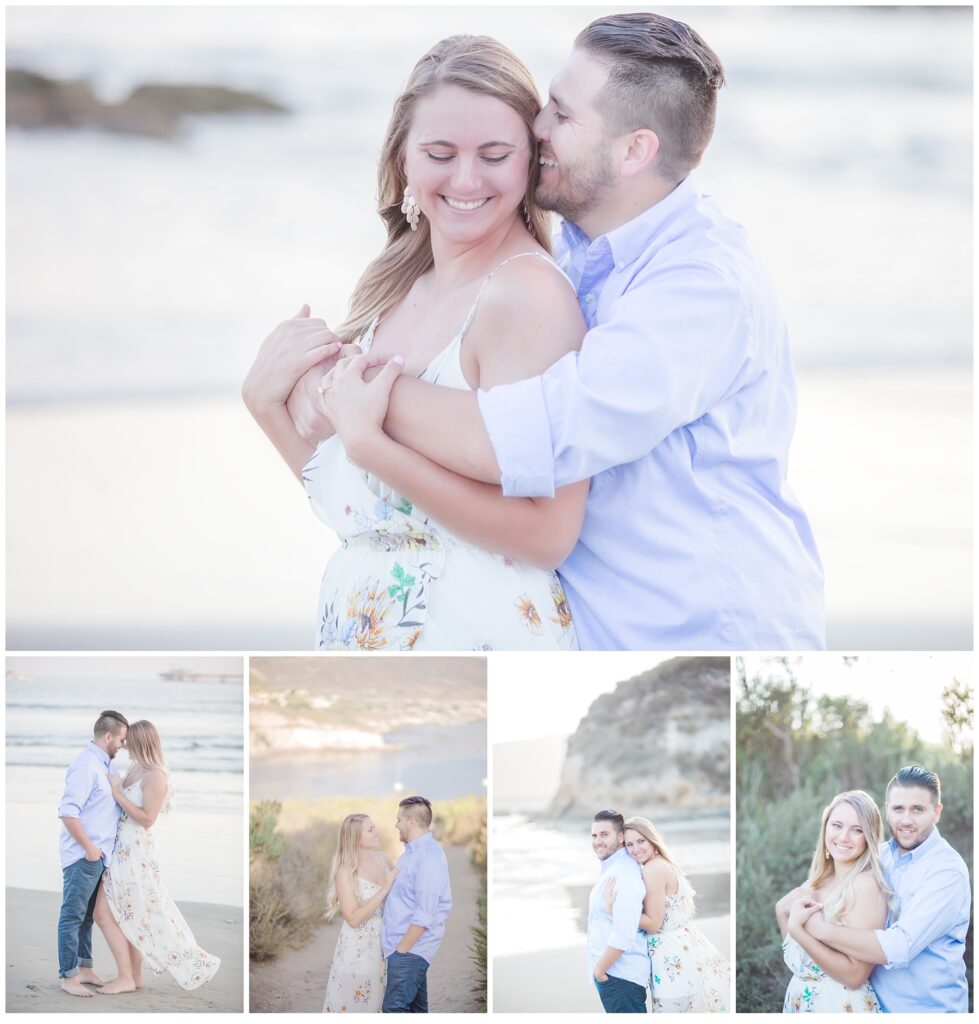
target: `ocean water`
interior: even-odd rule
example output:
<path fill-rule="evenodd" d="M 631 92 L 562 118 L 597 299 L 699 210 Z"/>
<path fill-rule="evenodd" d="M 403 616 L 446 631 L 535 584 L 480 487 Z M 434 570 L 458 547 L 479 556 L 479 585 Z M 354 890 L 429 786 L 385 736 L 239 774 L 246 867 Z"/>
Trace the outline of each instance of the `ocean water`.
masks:
<path fill-rule="evenodd" d="M 292 797 L 311 799 L 328 796 L 388 796 L 397 792 L 422 792 L 432 800 L 447 800 L 462 796 L 485 794 L 486 764 L 486 724 L 485 720 L 457 725 L 422 725 L 405 727 L 383 737 L 385 750 L 325 751 L 300 755 L 286 753 L 270 757 L 252 758 L 250 770 L 250 799 L 288 799 Z"/>
<path fill-rule="evenodd" d="M 179 8 L 18 8 L 7 11 L 7 62 L 53 75 L 89 78 L 104 99 L 118 99 L 140 81 L 209 81 L 262 90 L 294 110 L 286 118 L 199 119 L 178 141 L 162 142 L 84 132 L 7 133 L 8 397 L 16 403 L 235 392 L 263 334 L 306 300 L 331 323 L 341 319 L 352 283 L 383 238 L 373 206 L 376 155 L 392 103 L 415 60 L 439 37 L 463 30 L 494 34 L 527 60 L 542 91 L 565 57 L 576 30 L 607 8 Z M 667 8 L 699 29 L 725 61 L 728 82 L 721 94 L 718 130 L 699 177 L 750 233 L 778 281 L 800 366 L 968 364 L 971 352 L 971 9 L 775 8 Z"/>
<path fill-rule="evenodd" d="M 73 757 L 87 745 L 98 712 L 105 707 L 121 711 L 131 721 L 143 718 L 153 722 L 160 733 L 175 789 L 174 808 L 240 816 L 242 809 L 243 783 L 243 709 L 241 684 L 212 682 L 169 682 L 145 677 L 105 682 L 67 677 L 44 677 L 34 681 L 8 680 L 6 684 L 6 770 L 8 803 L 49 805 L 54 816 L 61 795 L 65 772 Z M 124 750 L 115 759 L 122 772 L 129 760 Z"/>
<path fill-rule="evenodd" d="M 590 822 L 582 822 L 577 830 L 567 823 L 553 823 L 516 815 L 494 815 L 492 882 L 494 914 L 493 956 L 504 957 L 583 944 L 587 918 L 587 895 L 598 876 L 598 863 L 590 845 Z M 700 899 L 700 918 L 723 916 L 729 913 L 728 884 L 731 868 L 730 825 L 726 817 L 688 821 L 657 822 L 665 843 L 696 889 L 699 877 L 704 879 L 704 899 Z M 715 883 L 709 887 L 715 897 L 707 902 L 708 877 Z M 723 892 L 718 896 L 718 881 Z"/>

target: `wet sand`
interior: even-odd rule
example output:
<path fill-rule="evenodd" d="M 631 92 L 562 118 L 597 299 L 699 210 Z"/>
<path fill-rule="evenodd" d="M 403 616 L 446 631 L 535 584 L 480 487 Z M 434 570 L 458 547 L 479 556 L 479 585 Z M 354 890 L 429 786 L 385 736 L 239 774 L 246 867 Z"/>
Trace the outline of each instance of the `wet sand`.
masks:
<path fill-rule="evenodd" d="M 244 1007 L 243 980 L 244 925 L 242 908 L 224 905 L 182 902 L 180 907 L 202 948 L 222 959 L 214 979 L 195 991 L 185 992 L 168 973 L 159 977 L 147 972 L 144 989 L 134 993 L 85 999 L 68 995 L 60 990 L 57 955 L 57 923 L 61 900 L 60 894 L 26 889 L 6 888 L 6 1012 L 158 1013 L 177 1012 L 241 1012 Z M 93 929 L 95 970 L 106 981 L 115 975 L 113 960 L 97 926 Z"/>
<path fill-rule="evenodd" d="M 530 1012 L 603 1013 L 602 1007 L 595 987 L 589 980 L 585 944 L 583 935 L 580 944 L 534 952 L 493 958 L 493 1012 Z M 730 916 L 695 921 L 696 926 L 721 952 L 730 962 Z"/>

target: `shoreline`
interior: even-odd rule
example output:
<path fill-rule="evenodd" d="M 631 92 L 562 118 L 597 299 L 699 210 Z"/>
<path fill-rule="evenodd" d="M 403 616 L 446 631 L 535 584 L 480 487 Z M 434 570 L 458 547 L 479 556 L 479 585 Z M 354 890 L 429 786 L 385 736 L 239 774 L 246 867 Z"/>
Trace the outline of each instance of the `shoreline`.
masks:
<path fill-rule="evenodd" d="M 61 900 L 61 894 L 10 887 L 6 888 L 6 1012 L 160 1013 L 177 1012 L 241 1012 L 244 1008 L 243 962 L 244 954 L 244 913 L 240 907 L 181 901 L 179 906 L 201 947 L 222 960 L 214 979 L 195 991 L 185 992 L 168 974 L 159 976 L 147 972 L 143 990 L 113 997 L 77 998 L 61 992 L 57 956 L 57 923 Z M 93 957 L 96 970 L 105 981 L 114 976 L 114 963 L 97 925 L 93 930 Z"/>

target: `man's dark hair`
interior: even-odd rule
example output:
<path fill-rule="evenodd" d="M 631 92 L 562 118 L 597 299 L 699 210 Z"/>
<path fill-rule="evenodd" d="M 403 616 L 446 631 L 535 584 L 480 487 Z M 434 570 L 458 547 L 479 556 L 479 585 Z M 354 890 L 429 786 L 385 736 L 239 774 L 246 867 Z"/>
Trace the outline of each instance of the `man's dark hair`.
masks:
<path fill-rule="evenodd" d="M 120 727 L 124 726 L 128 728 L 129 724 L 128 720 L 119 712 L 111 710 L 102 710 L 94 726 L 93 733 L 96 737 L 103 735 L 107 732 L 111 732 L 114 735 L 120 731 Z"/>
<path fill-rule="evenodd" d="M 616 810 L 601 810 L 593 816 L 593 822 L 604 821 L 608 821 L 612 823 L 615 828 L 617 833 L 622 833 L 625 827 L 624 816 Z"/>
<path fill-rule="evenodd" d="M 643 128 L 653 130 L 660 140 L 655 165 L 658 176 L 676 184 L 699 164 L 713 133 L 716 116 L 717 91 L 724 83 L 724 73 L 719 58 L 696 32 L 683 23 L 650 12 L 628 12 L 598 19 L 587 26 L 576 38 L 574 46 L 608 67 L 609 77 L 595 104 L 606 121 L 606 132 L 613 137 Z"/>
<path fill-rule="evenodd" d="M 917 765 L 911 765 L 900 769 L 888 783 L 885 794 L 885 803 L 887 802 L 892 787 L 920 787 L 925 788 L 931 793 L 933 806 L 941 802 L 940 783 L 939 776 L 934 772 Z"/>
<path fill-rule="evenodd" d="M 422 827 L 427 828 L 431 825 L 433 818 L 432 806 L 430 801 L 424 797 L 416 795 L 400 800 L 399 807 L 405 808 L 409 808 L 408 814 Z"/>

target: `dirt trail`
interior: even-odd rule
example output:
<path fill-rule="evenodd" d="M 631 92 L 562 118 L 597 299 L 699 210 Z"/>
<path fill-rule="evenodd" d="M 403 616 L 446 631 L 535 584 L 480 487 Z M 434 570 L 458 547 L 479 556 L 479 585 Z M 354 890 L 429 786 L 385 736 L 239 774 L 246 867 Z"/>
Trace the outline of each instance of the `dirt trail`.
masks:
<path fill-rule="evenodd" d="M 429 1008 L 431 1012 L 481 1012 L 473 992 L 477 974 L 469 951 L 473 941 L 471 927 L 477 923 L 476 903 L 481 882 L 479 873 L 472 867 L 466 847 L 444 846 L 449 867 L 453 902 L 453 907 L 446 924 L 446 932 L 428 975 Z M 296 950 L 288 950 L 273 960 L 250 965 L 250 1008 L 252 1012 L 321 1012 L 328 973 L 340 926 L 339 920 L 319 928 L 306 946 Z"/>

